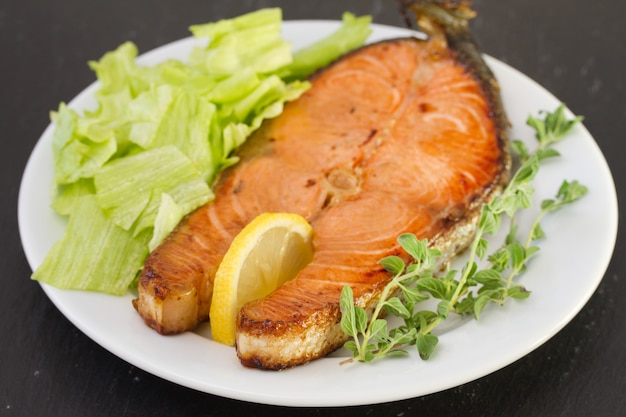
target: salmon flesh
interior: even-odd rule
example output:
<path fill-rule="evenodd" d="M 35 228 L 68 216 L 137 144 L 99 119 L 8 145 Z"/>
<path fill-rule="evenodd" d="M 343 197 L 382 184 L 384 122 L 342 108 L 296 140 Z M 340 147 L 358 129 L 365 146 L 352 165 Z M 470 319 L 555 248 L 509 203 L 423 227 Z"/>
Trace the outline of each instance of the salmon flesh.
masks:
<path fill-rule="evenodd" d="M 465 3 L 419 1 L 410 5 L 428 36 L 427 41 L 411 37 L 377 42 L 348 54 L 311 77 L 312 87 L 298 99 L 286 105 L 282 115 L 265 123 L 237 152 L 241 162 L 223 172 L 215 187 L 216 199 L 187 216 L 165 241 L 148 256 L 139 279 L 139 297 L 133 302 L 145 322 L 163 335 L 191 330 L 208 318 L 215 273 L 232 240 L 246 224 L 263 212 L 292 212 L 304 216 L 314 227 L 314 259 L 294 278 L 264 298 L 244 305 L 237 316 L 236 351 L 243 365 L 268 369 L 285 369 L 325 355 L 342 346 L 346 339 L 340 327 L 339 296 L 344 285 L 352 286 L 356 304 L 371 310 L 391 277 L 376 261 L 394 254 L 409 260 L 396 241 L 401 233 L 414 233 L 442 251 L 444 260 L 451 258 L 470 243 L 481 207 L 508 182 L 511 162 L 506 133 L 507 125 L 496 82 L 467 30 L 467 17 L 458 11 L 469 11 Z M 440 16 L 454 18 L 454 24 Z"/>

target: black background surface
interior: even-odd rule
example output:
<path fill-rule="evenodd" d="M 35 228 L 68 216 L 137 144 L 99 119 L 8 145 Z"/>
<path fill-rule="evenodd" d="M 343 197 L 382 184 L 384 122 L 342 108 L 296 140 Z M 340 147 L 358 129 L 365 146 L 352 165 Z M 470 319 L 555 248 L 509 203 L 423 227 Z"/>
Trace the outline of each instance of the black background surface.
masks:
<path fill-rule="evenodd" d="M 34 145 L 49 122 L 48 113 L 62 101 L 68 101 L 95 79 L 85 63 L 131 39 L 143 52 L 189 35 L 188 25 L 232 17 L 261 7 L 282 6 L 285 19 L 339 19 L 343 11 L 372 15 L 376 23 L 404 26 L 392 0 L 241 1 L 229 0 L 106 1 L 66 0 L 59 2 L 1 0 L 0 5 L 0 176 L 2 195 L 1 214 L 0 367 L 0 416 L 217 416 L 232 415 L 373 416 L 626 416 L 626 334 L 624 233 L 621 225 L 612 261 L 599 288 L 581 312 L 562 331 L 529 355 L 494 373 L 470 383 L 431 395 L 385 404 L 340 408 L 289 408 L 251 404 L 200 393 L 155 377 L 117 358 L 86 337 L 65 318 L 48 299 L 38 284 L 29 279 L 31 271 L 22 252 L 17 223 L 17 198 L 23 169 Z M 479 14 L 471 26 L 483 51 L 524 72 L 566 103 L 574 113 L 585 115 L 585 125 L 597 141 L 611 168 L 620 198 L 624 196 L 626 114 L 624 76 L 626 57 L 625 1 L 617 0 L 506 0 L 478 0 L 473 3 Z M 394 381 L 371 381 L 378 385 Z"/>

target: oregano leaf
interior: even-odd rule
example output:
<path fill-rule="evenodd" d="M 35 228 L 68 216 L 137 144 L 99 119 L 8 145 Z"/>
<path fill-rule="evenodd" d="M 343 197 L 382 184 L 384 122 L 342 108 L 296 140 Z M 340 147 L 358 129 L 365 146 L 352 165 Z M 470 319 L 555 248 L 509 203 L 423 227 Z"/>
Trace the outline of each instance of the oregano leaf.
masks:
<path fill-rule="evenodd" d="M 430 278 L 427 277 L 419 279 L 416 283 L 416 287 L 420 290 L 429 293 L 433 297 L 439 299 L 445 299 L 447 289 L 444 283 L 440 280 L 436 278 Z"/>
<path fill-rule="evenodd" d="M 367 327 L 368 323 L 368 319 L 367 314 L 363 308 L 359 306 L 355 306 L 354 308 L 355 316 L 355 326 L 357 330 L 359 333 L 363 333 Z"/>
<path fill-rule="evenodd" d="M 371 331 L 370 333 L 372 337 L 376 337 L 378 335 L 387 335 L 387 321 L 383 319 L 377 319 L 372 322 L 371 327 Z"/>
<path fill-rule="evenodd" d="M 507 296 L 512 298 L 521 299 L 525 299 L 529 297 L 531 292 L 527 291 L 523 286 L 517 285 L 512 287 L 507 290 Z"/>
<path fill-rule="evenodd" d="M 517 269 L 521 267 L 524 263 L 526 259 L 526 253 L 524 248 L 519 242 L 513 242 L 509 247 L 510 258 L 511 262 L 511 266 L 513 269 Z"/>
<path fill-rule="evenodd" d="M 487 234 L 495 234 L 499 226 L 499 217 L 492 209 L 490 205 L 485 205 L 483 207 L 479 221 L 479 228 Z"/>
<path fill-rule="evenodd" d="M 352 337 L 356 337 L 355 331 L 356 329 L 356 316 L 353 298 L 353 292 L 350 286 L 347 285 L 343 287 L 342 292 L 340 298 L 340 310 L 342 314 L 340 324 L 343 332 Z"/>
<path fill-rule="evenodd" d="M 502 276 L 500 272 L 496 270 L 492 269 L 486 269 L 478 271 L 474 274 L 473 279 L 482 284 L 487 284 L 493 282 L 499 282 L 502 280 Z"/>
<path fill-rule="evenodd" d="M 475 299 L 473 307 L 474 309 L 474 317 L 478 320 L 480 315 L 488 303 L 491 301 L 489 297 L 484 295 L 481 295 Z"/>
<path fill-rule="evenodd" d="M 512 141 L 511 142 L 511 147 L 513 151 L 514 152 L 519 156 L 520 160 L 522 163 L 528 159 L 529 153 L 527 147 L 523 141 L 519 140 L 514 140 Z"/>
<path fill-rule="evenodd" d="M 402 286 L 402 293 L 405 300 L 410 303 L 416 304 L 429 298 L 429 296 L 421 292 L 418 288 L 414 287 L 406 287 Z"/>
<path fill-rule="evenodd" d="M 343 347 L 353 353 L 353 355 L 359 354 L 358 353 L 358 348 L 354 340 L 349 340 L 344 343 Z"/>
<path fill-rule="evenodd" d="M 531 235 L 531 239 L 534 240 L 538 240 L 544 238 L 546 235 L 539 222 L 537 222 L 532 230 Z"/>
<path fill-rule="evenodd" d="M 405 265 L 404 261 L 399 256 L 392 255 L 379 260 L 379 263 L 384 267 L 386 271 L 394 275 L 399 275 L 404 271 Z"/>
<path fill-rule="evenodd" d="M 388 351 L 386 354 L 387 357 L 404 357 L 408 356 L 408 351 L 404 349 L 395 349 Z"/>
<path fill-rule="evenodd" d="M 479 259 L 483 259 L 486 255 L 488 248 L 489 245 L 487 240 L 481 237 L 478 241 L 476 248 L 476 252 Z"/>
<path fill-rule="evenodd" d="M 542 161 L 546 159 L 560 156 L 560 153 L 556 150 L 552 148 L 548 148 L 546 149 L 541 149 L 537 151 L 537 156 L 540 161 Z"/>
<path fill-rule="evenodd" d="M 429 333 L 426 334 L 419 332 L 416 339 L 416 344 L 418 352 L 420 356 L 423 360 L 427 360 L 430 358 L 438 343 L 438 337 Z"/>
<path fill-rule="evenodd" d="M 443 318 L 446 319 L 450 311 L 450 301 L 446 300 L 442 300 L 438 303 L 437 308 L 437 312 L 438 316 Z"/>
<path fill-rule="evenodd" d="M 386 311 L 398 317 L 405 318 L 409 318 L 411 314 L 406 307 L 400 300 L 398 297 L 392 297 L 384 303 L 384 307 Z"/>
<path fill-rule="evenodd" d="M 397 240 L 400 244 L 402 248 L 416 260 L 419 261 L 424 260 L 426 256 L 426 243 L 422 241 L 419 241 L 415 235 L 410 233 L 406 233 L 400 235 Z"/>

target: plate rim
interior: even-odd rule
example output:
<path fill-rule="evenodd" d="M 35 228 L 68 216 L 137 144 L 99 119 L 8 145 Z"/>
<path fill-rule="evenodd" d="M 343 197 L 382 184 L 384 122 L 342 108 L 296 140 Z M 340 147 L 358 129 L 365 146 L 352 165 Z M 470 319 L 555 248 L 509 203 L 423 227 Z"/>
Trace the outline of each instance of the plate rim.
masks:
<path fill-rule="evenodd" d="M 442 383 L 420 391 L 413 396 L 410 389 L 401 389 L 392 393 L 363 396 L 352 395 L 347 398 L 317 399 L 309 396 L 292 398 L 274 394 L 246 392 L 233 386 L 229 387 L 221 387 L 217 384 L 209 385 L 188 376 L 176 375 L 169 371 L 156 369 L 144 360 L 128 352 L 121 352 L 110 342 L 102 340 L 94 329 L 85 328 L 82 322 L 76 318 L 63 302 L 63 291 L 40 283 L 45 293 L 66 318 L 94 341 L 121 359 L 133 364 L 147 372 L 175 383 L 204 392 L 229 398 L 266 404 L 293 406 L 343 406 L 371 404 L 404 399 L 425 395 L 463 384 L 487 375 L 504 367 L 534 350 L 556 334 L 579 313 L 594 293 L 604 276 L 612 258 L 617 236 L 618 211 L 615 184 L 608 165 L 599 146 L 584 125 L 577 127 L 579 134 L 592 139 L 588 145 L 593 145 L 602 158 L 604 175 L 608 175 L 611 183 L 606 185 L 612 189 L 613 204 L 608 209 L 613 234 L 604 245 L 613 248 L 596 267 L 603 272 L 597 275 L 588 292 L 578 300 L 577 306 L 562 316 L 560 321 L 552 326 L 552 331 L 535 340 L 523 349 L 515 352 L 497 362 L 492 362 L 480 372 L 468 371 L 458 377 L 453 385 Z M 33 270 L 38 265 L 36 257 L 31 248 L 25 241 L 26 222 L 25 191 L 28 187 L 29 172 L 33 170 L 36 159 L 46 145 L 44 137 L 51 137 L 53 126 L 51 122 L 39 138 L 27 162 L 20 184 L 18 196 L 18 225 L 23 248 L 29 265 Z M 486 55 L 487 63 L 494 69 L 511 72 L 537 87 L 555 102 L 560 101 L 541 85 L 520 71 L 499 60 Z M 138 58 L 139 62 L 149 60 L 172 48 L 176 48 L 194 42 L 190 36 L 166 44 L 141 54 Z M 300 25 L 327 25 L 334 28 L 341 22 L 334 20 L 307 20 L 285 20 L 285 27 Z M 376 31 L 384 31 L 401 35 L 418 33 L 409 29 L 373 23 L 372 28 Z M 68 104 L 71 107 L 93 93 L 99 84 L 96 80 L 75 96 Z M 304 370 L 313 368 L 305 365 L 292 372 L 299 376 Z M 473 322 L 462 328 L 469 329 L 484 325 Z M 276 382 L 276 377 L 272 375 L 269 379 Z M 248 369 L 242 372 L 250 375 Z M 323 361 L 333 360 L 326 357 Z M 264 371 L 250 370 L 257 373 Z M 359 376 L 364 372 L 358 371 Z"/>

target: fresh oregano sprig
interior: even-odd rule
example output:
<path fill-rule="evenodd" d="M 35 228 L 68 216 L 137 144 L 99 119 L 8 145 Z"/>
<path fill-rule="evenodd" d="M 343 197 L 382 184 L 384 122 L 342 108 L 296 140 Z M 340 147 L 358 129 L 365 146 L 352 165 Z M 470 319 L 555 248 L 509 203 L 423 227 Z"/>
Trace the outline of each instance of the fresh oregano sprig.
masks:
<path fill-rule="evenodd" d="M 419 240 L 414 234 L 404 234 L 398 237 L 399 244 L 413 259 L 408 263 L 396 255 L 385 258 L 379 261 L 393 277 L 385 287 L 370 318 L 362 306 L 355 305 L 351 286 L 344 286 L 340 301 L 342 331 L 351 338 L 343 346 L 353 353 L 353 357 L 343 362 L 367 362 L 380 358 L 408 354 L 408 346 L 415 345 L 421 359 L 428 359 L 438 345 L 438 337 L 431 332 L 451 314 L 471 314 L 477 319 L 489 303 L 504 304 L 509 298 L 524 299 L 531 294 L 514 279 L 523 273 L 530 258 L 540 250 L 534 242 L 546 236 L 539 222 L 544 216 L 576 201 L 586 194 L 587 188 L 576 181 L 563 181 L 554 199 L 544 200 L 525 238 L 518 240 L 517 212 L 531 206 L 534 189 L 532 185 L 542 161 L 560 155 L 552 146 L 569 134 L 582 117 L 567 119 L 564 106 L 560 105 L 553 113 L 543 112 L 543 118 L 529 116 L 526 123 L 535 130 L 538 146 L 531 154 L 521 140 L 512 141 L 512 147 L 519 160 L 519 167 L 502 193 L 482 207 L 476 233 L 470 245 L 467 260 L 461 270 L 450 270 L 438 275 L 440 251 L 430 247 L 426 239 Z M 497 235 L 504 217 L 509 218 L 509 230 L 500 247 L 490 252 L 486 235 Z M 401 318 L 405 324 L 390 330 L 384 312 Z M 419 303 L 428 299 L 438 300 L 434 310 L 418 310 Z"/>

